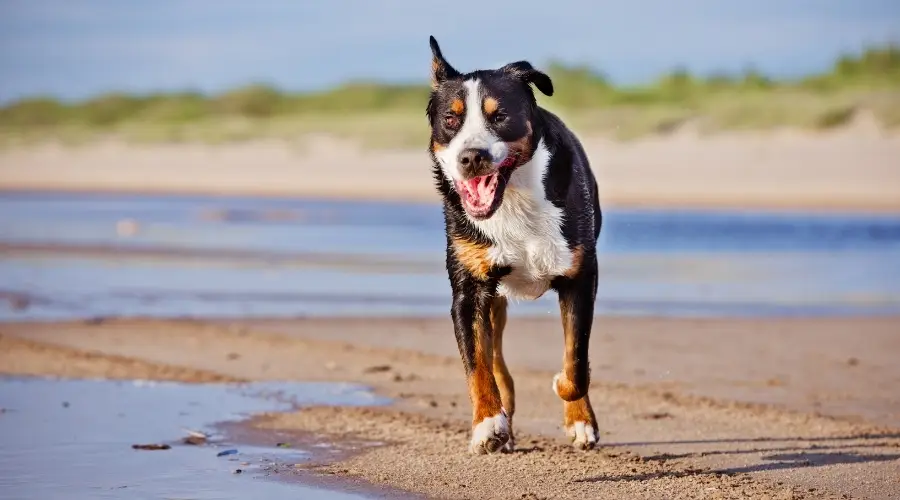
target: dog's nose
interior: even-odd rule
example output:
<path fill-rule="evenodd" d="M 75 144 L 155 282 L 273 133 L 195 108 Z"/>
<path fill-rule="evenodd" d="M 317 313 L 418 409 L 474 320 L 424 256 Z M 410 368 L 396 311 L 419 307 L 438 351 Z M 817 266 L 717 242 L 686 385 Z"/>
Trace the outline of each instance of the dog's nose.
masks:
<path fill-rule="evenodd" d="M 491 157 L 490 152 L 484 149 L 474 148 L 467 148 L 460 152 L 458 159 L 459 166 L 465 174 L 473 176 L 480 175 L 482 170 L 490 166 Z"/>
<path fill-rule="evenodd" d="M 474 148 L 464 149 L 459 155 L 458 160 L 463 167 L 472 168 L 476 167 L 484 161 L 490 158 L 490 154 L 487 150 Z"/>

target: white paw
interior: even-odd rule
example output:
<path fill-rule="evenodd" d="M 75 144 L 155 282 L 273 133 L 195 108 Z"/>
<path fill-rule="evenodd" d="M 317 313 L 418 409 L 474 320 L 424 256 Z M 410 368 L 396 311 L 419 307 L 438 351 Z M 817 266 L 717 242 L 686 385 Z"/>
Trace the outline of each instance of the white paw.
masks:
<path fill-rule="evenodd" d="M 572 442 L 573 447 L 580 450 L 588 450 L 593 449 L 597 442 L 596 431 L 592 425 L 584 421 L 577 421 L 567 427 L 566 432 Z"/>
<path fill-rule="evenodd" d="M 474 454 L 481 454 L 494 453 L 510 441 L 510 431 L 509 422 L 505 410 L 501 409 L 502 412 L 492 417 L 488 417 L 474 427 L 472 433 L 469 451 Z"/>

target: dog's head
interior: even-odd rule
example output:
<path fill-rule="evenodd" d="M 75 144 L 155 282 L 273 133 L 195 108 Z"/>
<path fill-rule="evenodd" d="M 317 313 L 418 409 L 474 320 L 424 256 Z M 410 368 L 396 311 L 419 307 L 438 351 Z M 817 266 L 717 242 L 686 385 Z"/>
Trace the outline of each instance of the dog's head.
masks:
<path fill-rule="evenodd" d="M 514 170 L 532 158 L 541 132 L 532 84 L 545 95 L 553 95 L 552 80 L 526 61 L 513 62 L 498 69 L 480 70 L 463 74 L 452 67 L 443 56 L 435 37 L 430 37 L 432 56 L 432 89 L 427 108 L 427 114 L 431 127 L 431 153 L 447 178 L 454 187 L 467 214 L 476 221 L 490 218 L 502 203 L 504 190 Z"/>

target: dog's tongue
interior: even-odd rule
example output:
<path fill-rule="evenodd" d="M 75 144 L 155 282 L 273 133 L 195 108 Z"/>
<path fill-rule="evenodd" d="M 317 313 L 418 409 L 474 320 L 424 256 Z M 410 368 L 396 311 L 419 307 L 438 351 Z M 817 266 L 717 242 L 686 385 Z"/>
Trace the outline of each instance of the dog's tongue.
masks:
<path fill-rule="evenodd" d="M 467 202 L 471 205 L 478 207 L 488 205 L 493 201 L 493 197 L 495 190 L 495 186 L 493 186 L 491 181 L 494 176 L 480 176 L 461 182 L 465 185 Z"/>

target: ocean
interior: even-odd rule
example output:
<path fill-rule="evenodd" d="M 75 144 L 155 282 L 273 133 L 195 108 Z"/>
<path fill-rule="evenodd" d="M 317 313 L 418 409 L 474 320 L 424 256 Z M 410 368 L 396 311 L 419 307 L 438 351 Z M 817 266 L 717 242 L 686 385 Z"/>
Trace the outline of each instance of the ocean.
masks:
<path fill-rule="evenodd" d="M 450 294 L 444 263 L 445 240 L 440 206 L 429 204 L 362 202 L 243 197 L 29 193 L 0 193 L 0 321 L 83 319 L 102 317 L 217 318 L 396 315 L 413 316 L 449 316 Z M 606 209 L 598 248 L 600 274 L 596 313 L 606 315 L 733 317 L 853 315 L 887 315 L 900 313 L 900 216 L 788 212 L 632 209 Z M 559 315 L 555 294 L 551 291 L 538 300 L 512 303 L 511 315 Z"/>

